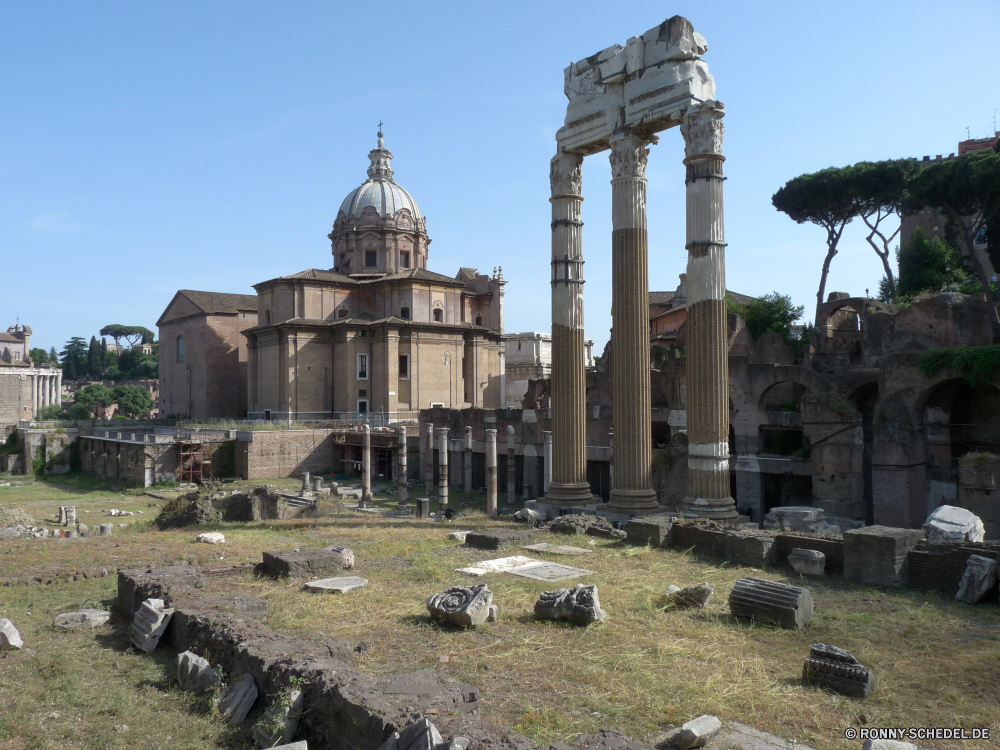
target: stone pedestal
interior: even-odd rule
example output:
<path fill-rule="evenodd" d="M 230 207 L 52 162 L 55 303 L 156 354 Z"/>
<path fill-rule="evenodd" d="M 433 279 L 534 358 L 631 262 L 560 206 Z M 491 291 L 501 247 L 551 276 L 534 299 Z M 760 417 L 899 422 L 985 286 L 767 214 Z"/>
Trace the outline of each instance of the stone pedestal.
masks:
<path fill-rule="evenodd" d="M 498 492 L 497 481 L 497 429 L 486 429 L 486 510 L 488 516 L 497 516 L 497 496 Z"/>
<path fill-rule="evenodd" d="M 448 505 L 448 491 L 449 485 L 448 478 L 449 428 L 439 428 L 436 430 L 439 455 L 439 474 L 438 487 L 439 509 L 444 510 Z"/>
<path fill-rule="evenodd" d="M 463 438 L 464 488 L 464 499 L 471 502 L 473 495 L 473 485 L 472 454 L 472 426 L 466 426 L 463 431 L 464 433 Z"/>
<path fill-rule="evenodd" d="M 582 155 L 559 152 L 551 161 L 550 177 L 552 216 L 552 259 L 551 264 L 552 314 L 552 375 L 551 379 L 552 441 L 551 480 L 546 491 L 546 502 L 557 505 L 582 505 L 591 502 L 592 496 L 586 474 L 586 386 L 583 291 L 582 224 L 581 215 Z"/>
<path fill-rule="evenodd" d="M 611 362 L 614 397 L 613 427 L 617 449 L 614 484 L 610 492 L 609 509 L 630 514 L 652 513 L 658 511 L 658 501 L 652 485 L 652 458 L 648 279 L 645 170 L 648 155 L 647 142 L 636 135 L 629 134 L 613 140 L 610 158 L 612 170 L 612 304 L 614 349 Z"/>
<path fill-rule="evenodd" d="M 397 497 L 399 505 L 403 506 L 407 505 L 408 497 L 407 476 L 408 472 L 407 463 L 407 432 L 405 426 L 401 425 L 397 427 L 398 444 L 397 455 Z"/>
<path fill-rule="evenodd" d="M 689 446 L 688 471 L 688 491 L 681 510 L 685 516 L 732 520 L 738 515 L 730 490 L 729 463 L 729 408 L 727 323 L 723 205 L 722 144 L 724 107 L 713 100 L 688 110 L 681 125 L 686 152 L 687 251 L 687 423 Z"/>

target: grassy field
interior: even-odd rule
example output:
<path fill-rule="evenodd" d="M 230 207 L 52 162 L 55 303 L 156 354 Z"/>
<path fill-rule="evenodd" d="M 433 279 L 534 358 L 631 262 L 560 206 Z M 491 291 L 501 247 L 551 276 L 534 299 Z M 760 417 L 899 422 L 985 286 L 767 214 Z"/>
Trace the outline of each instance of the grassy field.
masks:
<path fill-rule="evenodd" d="M 801 580 L 788 569 L 753 572 L 754 576 L 808 585 L 817 604 L 812 626 L 800 633 L 734 620 L 725 601 L 735 581 L 752 570 L 699 559 L 688 553 L 647 549 L 586 537 L 560 537 L 557 541 L 589 548 L 589 554 L 557 560 L 595 571 L 581 580 L 597 584 L 608 621 L 585 629 L 534 620 L 531 609 L 540 591 L 554 586 L 497 573 L 485 577 L 502 612 L 499 621 L 468 632 L 429 622 L 423 601 L 445 587 L 472 580 L 453 569 L 494 555 L 465 550 L 447 532 L 498 524 L 480 513 L 469 513 L 443 524 L 348 514 L 278 523 L 230 524 L 160 532 L 150 523 L 162 501 L 144 495 L 116 493 L 90 479 L 0 488 L 0 506 L 18 506 L 37 519 L 53 518 L 59 504 L 76 504 L 80 520 L 94 526 L 110 506 L 139 512 L 110 538 L 0 541 L 0 578 L 79 569 L 185 562 L 212 567 L 259 560 L 262 550 L 343 543 L 355 550 L 358 573 L 371 581 L 366 589 L 343 596 L 309 595 L 299 582 L 242 577 L 210 580 L 208 593 L 237 590 L 263 597 L 269 604 L 268 625 L 281 632 L 320 631 L 370 645 L 356 666 L 371 673 L 394 673 L 430 666 L 477 685 L 484 695 L 484 717 L 535 738 L 543 747 L 610 725 L 647 742 L 670 726 L 708 712 L 820 748 L 858 748 L 861 742 L 844 740 L 844 729 L 862 726 L 988 727 L 1000 738 L 1000 609 L 996 605 L 966 606 L 932 593 L 859 588 L 838 578 Z M 253 747 L 245 730 L 231 732 L 212 715 L 209 703 L 178 692 L 167 651 L 148 657 L 126 648 L 122 625 L 85 633 L 58 633 L 50 626 L 56 613 L 113 600 L 116 582 L 111 576 L 95 581 L 0 588 L 0 617 L 9 617 L 20 627 L 28 648 L 0 656 L 0 748 Z M 800 685 L 801 667 L 810 645 L 818 641 L 845 647 L 876 673 L 877 687 L 871 699 L 858 701 Z M 671 583 L 684 586 L 712 582 L 716 593 L 704 611 L 665 611 L 660 594 Z M 994 742 L 917 742 L 920 747 L 996 748 Z M 214 547 L 193 542 L 196 533 L 222 530 L 227 544 Z"/>

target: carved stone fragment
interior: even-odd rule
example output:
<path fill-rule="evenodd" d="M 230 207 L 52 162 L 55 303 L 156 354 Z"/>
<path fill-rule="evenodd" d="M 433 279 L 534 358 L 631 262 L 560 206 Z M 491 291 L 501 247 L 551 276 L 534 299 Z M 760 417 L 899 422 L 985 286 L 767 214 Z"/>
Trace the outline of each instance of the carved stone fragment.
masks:
<path fill-rule="evenodd" d="M 803 667 L 802 683 L 824 687 L 847 696 L 863 698 L 868 696 L 873 686 L 872 672 L 859 663 L 848 650 L 820 643 L 813 645 Z"/>
<path fill-rule="evenodd" d="M 7 649 L 19 650 L 23 647 L 24 643 L 20 633 L 11 620 L 4 618 L 0 620 L 0 650 Z"/>
<path fill-rule="evenodd" d="M 219 681 L 219 669 L 211 667 L 208 661 L 190 651 L 186 651 L 176 656 L 176 662 L 179 686 L 182 690 L 198 692 L 207 692 L 215 688 Z"/>
<path fill-rule="evenodd" d="M 241 680 L 230 685 L 222 693 L 219 703 L 219 712 L 229 720 L 235 726 L 242 724 L 257 698 L 258 690 L 251 674 L 246 673 Z"/>
<path fill-rule="evenodd" d="M 426 604 L 431 617 L 464 627 L 475 627 L 488 621 L 492 606 L 492 595 L 486 583 L 470 587 L 454 586 L 429 598 Z"/>
<path fill-rule="evenodd" d="M 601 609 L 596 585 L 578 584 L 570 590 L 565 588 L 549 592 L 543 592 L 533 608 L 537 618 L 553 620 L 565 620 L 578 625 L 587 625 L 597 622 L 603 622 L 606 616 L 605 611 Z"/>
<path fill-rule="evenodd" d="M 797 572 L 803 575 L 823 576 L 825 573 L 825 564 L 826 558 L 824 553 L 815 550 L 798 548 L 794 548 L 788 556 L 788 561 L 791 567 Z"/>
<path fill-rule="evenodd" d="M 679 608 L 704 608 L 714 592 L 713 585 L 707 582 L 683 589 L 675 586 L 669 587 L 664 595 L 664 604 Z"/>
<path fill-rule="evenodd" d="M 272 748 L 277 743 L 290 741 L 298 727 L 298 720 L 304 706 L 304 693 L 300 690 L 293 690 L 276 702 L 266 710 L 260 722 L 254 726 L 253 735 L 260 748 Z"/>
<path fill-rule="evenodd" d="M 729 603 L 732 613 L 739 617 L 746 617 L 769 622 L 788 629 L 800 629 L 810 622 L 813 611 L 813 601 L 807 589 L 747 576 L 738 580 L 729 596 Z"/>
<path fill-rule="evenodd" d="M 956 595 L 956 600 L 971 604 L 977 603 L 988 591 L 996 586 L 998 579 L 998 562 L 993 559 L 974 554 L 969 556 L 966 569 L 962 578 L 959 590 Z"/>
<path fill-rule="evenodd" d="M 130 640 L 135 647 L 147 653 L 152 652 L 158 644 L 174 612 L 174 608 L 167 608 L 163 600 L 150 598 L 144 601 L 135 615 L 130 632 Z"/>

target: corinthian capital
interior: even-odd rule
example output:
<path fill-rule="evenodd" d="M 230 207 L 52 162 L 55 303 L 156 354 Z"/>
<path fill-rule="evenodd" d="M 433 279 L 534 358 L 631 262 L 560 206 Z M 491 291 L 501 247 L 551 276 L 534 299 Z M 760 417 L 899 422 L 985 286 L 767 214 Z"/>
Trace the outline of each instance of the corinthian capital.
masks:
<path fill-rule="evenodd" d="M 583 156 L 578 154 L 563 153 L 561 152 L 552 158 L 550 165 L 550 181 L 551 193 L 553 197 L 569 195 L 581 195 L 582 185 L 582 168 Z"/>
<path fill-rule="evenodd" d="M 721 156 L 724 131 L 724 126 L 722 119 L 725 114 L 724 105 L 716 101 L 706 101 L 687 111 L 680 126 L 681 133 L 685 143 L 685 154 L 687 158 L 710 155 Z"/>
<path fill-rule="evenodd" d="M 646 147 L 649 142 L 636 136 L 630 135 L 611 142 L 611 150 L 609 158 L 612 170 L 612 178 L 631 178 L 644 179 L 649 151 Z"/>

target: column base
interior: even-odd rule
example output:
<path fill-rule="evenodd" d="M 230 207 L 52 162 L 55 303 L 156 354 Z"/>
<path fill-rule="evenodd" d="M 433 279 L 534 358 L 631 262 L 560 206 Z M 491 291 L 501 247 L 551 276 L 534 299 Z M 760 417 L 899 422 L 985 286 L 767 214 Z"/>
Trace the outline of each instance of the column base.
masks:
<path fill-rule="evenodd" d="M 660 508 L 655 490 L 651 489 L 612 489 L 607 507 L 610 510 L 637 515 L 644 515 L 659 512 Z"/>
<path fill-rule="evenodd" d="M 714 520 L 729 520 L 738 518 L 739 514 L 736 509 L 735 502 L 731 497 L 725 498 L 713 498 L 711 499 L 686 497 L 680 510 L 682 518 L 702 518 Z"/>
<path fill-rule="evenodd" d="M 590 504 L 593 500 L 593 495 L 589 483 L 563 483 L 551 482 L 548 490 L 543 501 L 550 504 L 571 506 Z"/>

